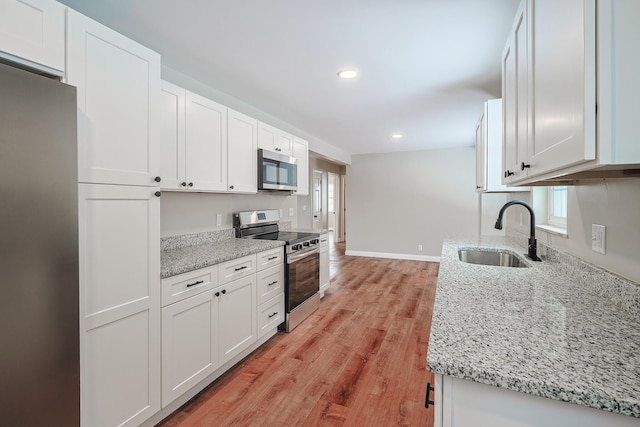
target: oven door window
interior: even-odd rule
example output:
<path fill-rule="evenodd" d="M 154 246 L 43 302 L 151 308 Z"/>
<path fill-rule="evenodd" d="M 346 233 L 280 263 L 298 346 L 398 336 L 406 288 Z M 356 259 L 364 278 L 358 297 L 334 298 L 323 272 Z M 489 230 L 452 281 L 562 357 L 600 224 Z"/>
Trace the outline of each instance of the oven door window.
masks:
<path fill-rule="evenodd" d="M 288 275 L 288 286 L 289 294 L 287 300 L 287 311 L 290 312 L 302 303 L 319 291 L 319 253 L 314 253 L 302 259 L 287 265 Z"/>

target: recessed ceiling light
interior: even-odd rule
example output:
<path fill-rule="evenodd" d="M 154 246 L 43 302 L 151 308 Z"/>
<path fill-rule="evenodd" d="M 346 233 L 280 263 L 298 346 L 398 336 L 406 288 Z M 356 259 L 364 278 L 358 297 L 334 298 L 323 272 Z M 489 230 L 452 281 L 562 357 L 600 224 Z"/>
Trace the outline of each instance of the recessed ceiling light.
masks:
<path fill-rule="evenodd" d="M 403 135 L 398 133 L 399 134 L 393 134 L 391 137 L 394 139 L 400 139 L 404 136 Z"/>
<path fill-rule="evenodd" d="M 341 78 L 346 79 L 350 79 L 354 78 L 358 75 L 357 71 L 353 70 L 344 70 L 337 73 L 337 75 Z"/>

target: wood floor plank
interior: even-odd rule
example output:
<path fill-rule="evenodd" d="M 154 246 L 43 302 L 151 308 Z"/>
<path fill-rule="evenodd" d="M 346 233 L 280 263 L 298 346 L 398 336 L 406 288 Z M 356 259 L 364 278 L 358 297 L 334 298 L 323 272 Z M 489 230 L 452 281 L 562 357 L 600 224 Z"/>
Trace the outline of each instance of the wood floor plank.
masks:
<path fill-rule="evenodd" d="M 425 368 L 429 334 L 439 264 L 427 262 L 345 256 L 344 243 L 331 245 L 330 266 L 332 285 L 326 292 L 319 309 L 290 334 L 280 333 L 243 360 L 160 424 L 164 427 L 215 426 L 358 426 L 433 426 L 433 409 L 424 409 L 424 394 L 427 380 L 433 382 L 433 377 Z"/>

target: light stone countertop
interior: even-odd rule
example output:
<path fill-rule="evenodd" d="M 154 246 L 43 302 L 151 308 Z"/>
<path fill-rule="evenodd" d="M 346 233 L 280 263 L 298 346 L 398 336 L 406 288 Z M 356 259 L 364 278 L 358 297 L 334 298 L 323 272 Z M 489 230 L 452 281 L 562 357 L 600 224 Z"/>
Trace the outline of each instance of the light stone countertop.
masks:
<path fill-rule="evenodd" d="M 180 246 L 171 248 L 167 248 L 161 251 L 161 279 L 206 267 L 230 260 L 257 253 L 278 247 L 283 246 L 284 242 L 278 241 L 247 239 L 242 239 L 230 237 L 219 240 L 209 241 L 188 246 Z"/>
<path fill-rule="evenodd" d="M 526 260 L 531 268 L 515 268 L 469 264 L 458 260 L 458 248 L 503 248 L 523 256 L 526 247 L 514 244 L 514 238 L 485 238 L 481 240 L 448 240 L 443 245 L 427 359 L 427 369 L 433 372 L 557 400 L 564 401 L 640 418 L 640 286 L 579 259 L 539 244 L 540 263 Z"/>

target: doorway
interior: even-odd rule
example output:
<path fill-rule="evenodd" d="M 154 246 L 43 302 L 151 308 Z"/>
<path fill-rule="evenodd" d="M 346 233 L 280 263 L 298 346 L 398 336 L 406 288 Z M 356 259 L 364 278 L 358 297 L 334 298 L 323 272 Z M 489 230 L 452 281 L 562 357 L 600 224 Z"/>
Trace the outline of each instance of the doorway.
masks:
<path fill-rule="evenodd" d="M 324 223 L 322 204 L 323 200 L 322 182 L 323 180 L 323 175 L 322 171 L 317 170 L 313 170 L 313 213 L 312 212 L 313 218 L 313 229 L 320 229 L 324 228 L 325 221 Z"/>

